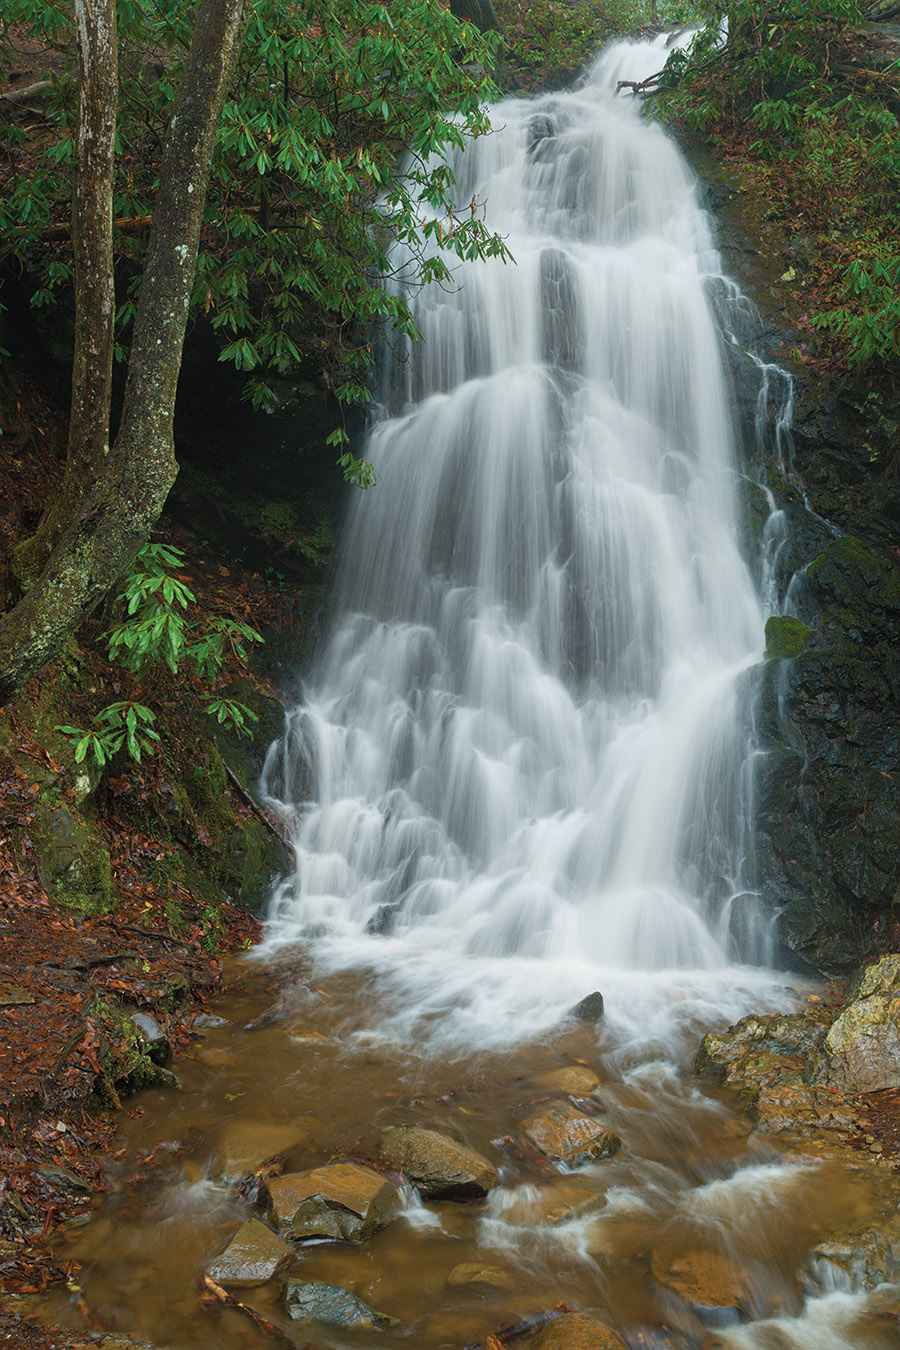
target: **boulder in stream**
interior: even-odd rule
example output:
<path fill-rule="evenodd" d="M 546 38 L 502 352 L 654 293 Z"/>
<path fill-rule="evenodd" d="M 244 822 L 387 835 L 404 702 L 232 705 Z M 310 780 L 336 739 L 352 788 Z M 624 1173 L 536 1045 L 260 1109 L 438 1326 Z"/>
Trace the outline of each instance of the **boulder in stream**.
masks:
<path fill-rule="evenodd" d="M 845 1006 L 828 1031 L 823 1047 L 827 1062 L 822 1078 L 828 1085 L 845 1092 L 862 1093 L 900 1087 L 900 955 L 889 955 L 866 967 L 856 977 L 848 990 Z"/>
<path fill-rule="evenodd" d="M 220 1130 L 210 1176 L 216 1181 L 232 1182 L 249 1172 L 271 1174 L 266 1166 L 271 1160 L 298 1148 L 308 1147 L 312 1142 L 307 1132 L 300 1126 L 289 1124 L 278 1124 L 253 1120 L 239 1120 L 230 1122 Z"/>
<path fill-rule="evenodd" d="M 618 1152 L 622 1144 L 621 1139 L 593 1118 L 579 1111 L 569 1103 L 555 1103 L 536 1112 L 520 1121 L 519 1129 L 526 1137 L 551 1159 L 568 1163 L 576 1163 L 582 1160 L 608 1157 Z"/>
<path fill-rule="evenodd" d="M 392 1324 L 396 1320 L 372 1309 L 355 1295 L 342 1287 L 319 1281 L 312 1282 L 292 1280 L 286 1283 L 284 1290 L 284 1299 L 290 1319 L 301 1322 L 315 1322 L 327 1326 L 360 1330 L 370 1330 L 381 1329 Z"/>
<path fill-rule="evenodd" d="M 465 1198 L 483 1196 L 497 1184 L 498 1176 L 496 1167 L 478 1152 L 440 1132 L 424 1128 L 393 1127 L 384 1132 L 381 1145 L 381 1157 L 391 1160 L 416 1186 L 424 1198 Z"/>
<path fill-rule="evenodd" d="M 526 1343 L 530 1350 L 626 1350 L 625 1344 L 613 1329 L 592 1315 L 581 1313 L 567 1313 L 556 1318 L 535 1337 Z"/>
<path fill-rule="evenodd" d="M 568 1011 L 567 1016 L 576 1020 L 584 1022 L 598 1022 L 604 1015 L 604 997 L 599 991 L 594 991 L 582 999 Z"/>
<path fill-rule="evenodd" d="M 257 1219 L 251 1219 L 243 1224 L 226 1248 L 207 1270 L 209 1277 L 218 1284 L 248 1287 L 264 1284 L 297 1257 L 295 1251 L 275 1233 Z"/>
<path fill-rule="evenodd" d="M 271 1181 L 268 1188 L 272 1206 L 272 1216 L 280 1232 L 290 1240 L 328 1238 L 338 1240 L 363 1241 L 393 1220 L 399 1213 L 402 1203 L 399 1191 L 379 1173 L 355 1163 L 335 1163 L 305 1172 L 288 1174 Z"/>

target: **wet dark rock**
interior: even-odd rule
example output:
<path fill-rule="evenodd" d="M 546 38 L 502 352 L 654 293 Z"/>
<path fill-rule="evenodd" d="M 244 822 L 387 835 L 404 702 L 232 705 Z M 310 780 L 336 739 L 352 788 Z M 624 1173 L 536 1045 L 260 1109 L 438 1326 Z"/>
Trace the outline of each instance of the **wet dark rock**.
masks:
<path fill-rule="evenodd" d="M 414 1183 L 425 1198 L 466 1198 L 484 1195 L 497 1184 L 498 1176 L 496 1167 L 476 1151 L 439 1132 L 429 1129 L 396 1127 L 385 1131 L 381 1145 L 382 1157 L 389 1159 Z"/>
<path fill-rule="evenodd" d="M 814 270 L 816 243 L 767 220 L 758 189 L 736 160 L 723 165 L 708 148 L 687 137 L 686 152 L 705 184 L 727 270 L 760 308 L 738 310 L 723 290 L 712 297 L 726 327 L 762 358 L 792 370 L 795 404 L 792 432 L 785 437 L 778 423 L 787 390 L 786 379 L 770 366 L 761 422 L 757 421 L 764 378 L 758 365 L 731 342 L 723 345 L 739 423 L 745 477 L 739 484 L 742 529 L 747 557 L 759 576 L 770 523 L 766 490 L 774 500 L 784 535 L 773 556 L 778 599 L 810 632 L 775 621 L 761 685 L 757 724 L 763 754 L 757 758 L 757 844 L 748 879 L 778 918 L 779 960 L 799 970 L 846 973 L 880 944 L 887 947 L 895 917 L 896 878 L 900 873 L 900 780 L 893 771 L 900 756 L 900 723 L 884 713 L 900 699 L 900 572 L 896 558 L 900 518 L 900 475 L 897 471 L 900 395 L 856 374 L 823 382 L 803 361 L 803 339 L 791 328 L 792 294 L 779 279 L 792 268 L 802 277 Z M 867 40 L 861 60 L 875 59 L 877 47 Z"/>
<path fill-rule="evenodd" d="M 56 1189 L 72 1195 L 81 1196 L 91 1194 L 92 1188 L 90 1184 L 66 1168 L 56 1165 L 50 1164 L 39 1169 L 42 1176 Z"/>
<path fill-rule="evenodd" d="M 193 1019 L 191 1026 L 191 1031 L 207 1031 L 226 1027 L 230 1024 L 227 1019 L 214 1014 L 202 1013 Z"/>
<path fill-rule="evenodd" d="M 595 1119 L 579 1111 L 569 1103 L 556 1103 L 532 1114 L 521 1121 L 518 1128 L 534 1144 L 551 1159 L 573 1164 L 588 1158 L 595 1159 L 611 1156 L 621 1149 L 622 1141 L 618 1136 L 609 1131 Z"/>
<path fill-rule="evenodd" d="M 535 1337 L 526 1343 L 535 1350 L 626 1350 L 625 1344 L 613 1329 L 594 1316 L 582 1313 L 566 1313 L 556 1318 Z"/>
<path fill-rule="evenodd" d="M 604 1002 L 603 995 L 598 991 L 594 991 L 578 1002 L 569 1012 L 567 1016 L 583 1022 L 597 1022 L 604 1016 Z"/>
<path fill-rule="evenodd" d="M 244 1287 L 250 1287 L 264 1284 L 297 1258 L 294 1250 L 276 1234 L 257 1219 L 249 1219 L 238 1231 L 226 1248 L 207 1270 L 209 1275 L 216 1283 Z"/>
<path fill-rule="evenodd" d="M 303 1322 L 314 1322 L 333 1327 L 363 1330 L 381 1329 L 392 1324 L 395 1320 L 372 1309 L 359 1298 L 344 1288 L 319 1281 L 310 1282 L 291 1280 L 284 1287 L 284 1298 L 287 1310 L 292 1320 Z"/>
<path fill-rule="evenodd" d="M 363 1241 L 393 1220 L 400 1211 L 402 1202 L 399 1191 L 379 1173 L 354 1163 L 337 1163 L 304 1172 L 285 1175 L 270 1182 L 268 1187 L 273 1218 L 280 1232 L 289 1239 L 331 1238 L 336 1240 Z"/>

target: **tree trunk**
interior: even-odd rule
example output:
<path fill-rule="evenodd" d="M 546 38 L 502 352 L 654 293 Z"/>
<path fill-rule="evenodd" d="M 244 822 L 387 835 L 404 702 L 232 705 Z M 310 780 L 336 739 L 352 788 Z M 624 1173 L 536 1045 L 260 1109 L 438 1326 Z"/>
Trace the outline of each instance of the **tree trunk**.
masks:
<path fill-rule="evenodd" d="M 75 30 L 79 72 L 79 98 L 72 224 L 76 314 L 69 435 L 65 473 L 60 493 L 37 533 L 14 551 L 14 574 L 23 591 L 34 582 L 49 557 L 56 540 L 102 475 L 108 451 L 115 311 L 112 221 L 117 90 L 117 44 L 115 0 L 75 0 Z"/>
<path fill-rule="evenodd" d="M 501 27 L 492 0 L 450 0 L 450 10 L 455 17 L 472 21 L 482 32 Z"/>
<path fill-rule="evenodd" d="M 60 651 L 88 611 L 100 601 L 131 564 L 157 520 L 177 472 L 172 432 L 176 390 L 213 148 L 225 98 L 241 46 L 247 14 L 247 0 L 201 0 L 191 46 L 168 129 L 128 367 L 122 419 L 114 447 L 105 460 L 102 477 L 75 517 L 66 523 L 40 576 L 18 605 L 0 621 L 0 706 L 9 701 L 28 679 Z"/>

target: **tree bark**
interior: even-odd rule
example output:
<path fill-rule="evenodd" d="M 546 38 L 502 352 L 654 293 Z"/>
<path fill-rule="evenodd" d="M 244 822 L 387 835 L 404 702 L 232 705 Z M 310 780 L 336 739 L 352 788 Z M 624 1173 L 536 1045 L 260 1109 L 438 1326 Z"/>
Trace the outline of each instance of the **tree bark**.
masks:
<path fill-rule="evenodd" d="M 86 615 L 130 566 L 158 518 L 177 472 L 172 431 L 176 391 L 212 154 L 226 94 L 238 58 L 246 21 L 248 0 L 201 0 L 189 53 L 167 133 L 140 298 L 134 328 L 120 428 L 99 482 L 64 528 L 37 580 L 17 606 L 0 620 L 0 706 L 8 702 L 29 678 L 58 653 Z"/>
<path fill-rule="evenodd" d="M 492 0 L 450 0 L 450 10 L 456 18 L 471 20 L 482 32 L 501 27 Z"/>
<path fill-rule="evenodd" d="M 115 0 L 75 0 L 75 29 L 79 74 L 79 95 L 72 230 L 75 288 L 75 329 L 70 419 L 66 465 L 61 491 L 37 533 L 14 550 L 14 574 L 23 591 L 34 582 L 52 552 L 52 547 L 102 474 L 108 453 L 115 315 L 112 223 L 117 92 L 117 41 Z"/>

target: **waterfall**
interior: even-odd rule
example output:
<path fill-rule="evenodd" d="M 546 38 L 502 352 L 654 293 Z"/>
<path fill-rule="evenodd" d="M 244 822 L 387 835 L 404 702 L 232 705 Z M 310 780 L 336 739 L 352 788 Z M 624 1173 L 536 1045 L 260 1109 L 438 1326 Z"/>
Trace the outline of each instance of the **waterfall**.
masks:
<path fill-rule="evenodd" d="M 667 133 L 640 118 L 636 100 L 613 96 L 618 79 L 644 77 L 664 62 L 664 39 L 609 48 L 576 91 L 497 104 L 492 130 L 453 160 L 460 206 L 476 200 L 516 261 L 463 264 L 449 286 L 433 284 L 410 295 L 422 341 L 390 355 L 381 392 L 383 412 L 363 452 L 377 472 L 377 488 L 355 496 L 343 534 L 330 634 L 281 744 L 270 751 L 264 790 L 292 823 L 297 864 L 272 901 L 267 948 L 303 941 L 327 968 L 355 965 L 379 972 L 402 1031 L 493 1045 L 542 1032 L 592 988 L 604 990 L 609 1024 L 627 1036 L 663 1037 L 675 1019 L 738 1015 L 762 996 L 765 929 L 743 875 L 751 831 L 751 672 L 763 649 L 764 613 L 736 539 L 734 432 L 711 293 L 721 268 L 693 177 Z"/>

